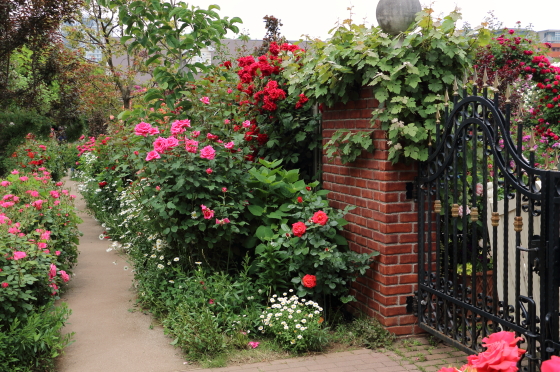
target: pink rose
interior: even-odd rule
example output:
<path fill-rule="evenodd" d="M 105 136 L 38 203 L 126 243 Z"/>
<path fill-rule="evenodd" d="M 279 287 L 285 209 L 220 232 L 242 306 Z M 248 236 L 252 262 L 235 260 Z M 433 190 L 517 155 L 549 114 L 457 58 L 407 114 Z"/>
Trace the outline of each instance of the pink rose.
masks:
<path fill-rule="evenodd" d="M 10 173 L 14 175 L 16 175 L 20 173 L 16 170 L 14 170 Z"/>
<path fill-rule="evenodd" d="M 155 135 L 160 133 L 159 129 L 157 127 L 153 127 L 149 129 L 149 134 L 151 135 Z"/>
<path fill-rule="evenodd" d="M 226 125 L 231 123 L 232 122 L 228 119 L 225 119 L 224 121 L 224 125 L 225 123 Z"/>
<path fill-rule="evenodd" d="M 2 288 L 6 288 L 10 285 L 6 282 L 2 282 L 1 286 Z"/>
<path fill-rule="evenodd" d="M 28 255 L 24 252 L 20 251 L 15 251 L 13 257 L 14 260 L 18 260 L 26 257 Z"/>
<path fill-rule="evenodd" d="M 211 219 L 213 216 L 214 218 L 214 210 L 209 209 L 209 208 L 204 205 L 201 205 L 202 212 L 204 217 L 204 219 Z"/>
<path fill-rule="evenodd" d="M 203 97 L 199 100 L 204 104 L 209 104 L 210 102 L 210 101 L 209 97 Z"/>
<path fill-rule="evenodd" d="M 68 282 L 70 279 L 69 275 L 63 270 L 62 270 L 59 272 L 64 282 Z"/>
<path fill-rule="evenodd" d="M 58 256 L 62 253 L 59 251 L 55 251 L 55 255 Z"/>
<path fill-rule="evenodd" d="M 6 187 L 10 185 L 11 183 L 8 181 L 1 181 L 0 184 L 2 187 Z"/>
<path fill-rule="evenodd" d="M 476 188 L 476 195 L 478 196 L 482 196 L 483 194 L 484 189 L 482 184 L 481 183 L 477 183 Z"/>
<path fill-rule="evenodd" d="M 224 145 L 225 148 L 229 149 L 233 149 L 233 148 L 235 145 L 233 141 L 229 142 L 225 144 Z"/>
<path fill-rule="evenodd" d="M 243 128 L 249 128 L 251 126 L 251 122 L 248 120 L 244 121 L 242 124 Z"/>
<path fill-rule="evenodd" d="M 152 127 L 151 126 L 149 123 L 142 122 L 135 126 L 135 133 L 136 135 L 140 135 L 146 137 Z"/>
<path fill-rule="evenodd" d="M 206 169 L 206 173 L 209 174 L 213 173 L 213 170 L 211 168 L 207 168 L 209 169 Z"/>
<path fill-rule="evenodd" d="M 187 139 L 185 141 L 185 147 L 188 153 L 196 153 L 198 150 L 198 141 Z"/>
<path fill-rule="evenodd" d="M 19 179 L 24 182 L 28 180 L 29 178 L 26 176 L 21 176 Z"/>
<path fill-rule="evenodd" d="M 38 243 L 38 247 L 39 249 L 43 249 L 47 248 L 47 244 L 43 242 L 42 243 Z"/>
<path fill-rule="evenodd" d="M 49 279 L 51 279 L 55 277 L 57 272 L 57 267 L 53 264 L 50 265 L 49 275 Z"/>
<path fill-rule="evenodd" d="M 247 345 L 253 349 L 257 348 L 259 346 L 259 342 L 254 341 L 256 342 L 254 342 L 252 341 L 248 343 L 249 344 Z"/>
<path fill-rule="evenodd" d="M 222 190 L 222 192 L 225 192 L 223 193 L 227 192 L 227 188 L 225 187 L 223 187 Z"/>
<path fill-rule="evenodd" d="M 212 146 L 205 146 L 200 152 L 200 157 L 206 159 L 211 160 L 215 158 L 215 151 Z"/>
<path fill-rule="evenodd" d="M 167 142 L 166 138 L 162 137 L 158 137 L 153 143 L 153 146 L 154 150 L 160 154 L 163 154 L 167 149 Z"/>
<path fill-rule="evenodd" d="M 191 133 L 191 137 L 193 138 L 197 138 L 200 134 L 200 131 L 194 131 Z"/>
<path fill-rule="evenodd" d="M 146 157 L 146 161 L 150 161 L 154 159 L 158 159 L 161 158 L 158 152 L 156 151 L 149 151 Z"/>

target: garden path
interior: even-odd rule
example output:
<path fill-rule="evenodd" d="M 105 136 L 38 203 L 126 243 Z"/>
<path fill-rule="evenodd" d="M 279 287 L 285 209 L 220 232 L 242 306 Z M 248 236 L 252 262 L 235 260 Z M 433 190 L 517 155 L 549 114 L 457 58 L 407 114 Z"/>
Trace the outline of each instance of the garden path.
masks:
<path fill-rule="evenodd" d="M 85 203 L 78 191 L 76 182 L 65 180 L 68 187 L 77 195 L 76 204 L 83 222 L 79 228 L 84 234 L 80 239 L 78 263 L 74 270 L 75 274 L 61 300 L 67 302 L 72 312 L 67 325 L 63 331 L 67 333 L 74 332 L 74 343 L 67 347 L 64 354 L 57 359 L 57 372 L 178 372 L 188 370 L 190 366 L 185 365 L 179 349 L 174 348 L 159 326 L 153 325 L 151 315 L 128 311 L 134 308 L 135 295 L 132 286 L 133 275 L 130 270 L 126 270 L 128 263 L 114 251 L 106 252 L 112 242 L 98 240 L 103 228 L 89 215 L 85 213 Z"/>
<path fill-rule="evenodd" d="M 57 359 L 57 372 L 181 372 L 197 370 L 203 372 L 341 372 L 358 371 L 381 372 L 408 372 L 419 371 L 432 372 L 450 364 L 461 366 L 465 361 L 465 354 L 445 345 L 430 346 L 426 338 L 400 341 L 390 350 L 375 351 L 364 349 L 311 356 L 232 366 L 224 368 L 204 369 L 186 363 L 180 352 L 168 343 L 172 340 L 165 336 L 161 327 L 153 323 L 151 316 L 138 311 L 133 311 L 135 297 L 131 270 L 126 270 L 128 264 L 125 259 L 114 251 L 107 252 L 112 242 L 98 240 L 103 228 L 89 215 L 85 213 L 85 203 L 77 189 L 77 183 L 66 179 L 66 184 L 77 196 L 76 205 L 84 222 L 79 226 L 84 235 L 80 238 L 78 265 L 74 269 L 75 274 L 61 300 L 67 303 L 73 312 L 63 332 L 68 333 L 74 332 L 74 343 L 67 347 L 64 354 Z"/>

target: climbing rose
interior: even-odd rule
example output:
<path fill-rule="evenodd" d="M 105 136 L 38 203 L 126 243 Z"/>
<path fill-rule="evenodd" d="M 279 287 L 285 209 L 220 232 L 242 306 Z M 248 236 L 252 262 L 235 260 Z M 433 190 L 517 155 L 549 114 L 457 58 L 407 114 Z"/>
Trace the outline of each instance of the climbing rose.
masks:
<path fill-rule="evenodd" d="M 300 237 L 306 232 L 306 225 L 302 222 L 299 222 L 292 224 L 292 231 L 295 236 Z"/>
<path fill-rule="evenodd" d="M 205 146 L 200 152 L 200 157 L 206 159 L 210 160 L 214 159 L 215 155 L 215 151 L 212 146 Z"/>
<path fill-rule="evenodd" d="M 316 211 L 318 212 L 315 212 L 312 218 L 312 221 L 317 224 L 324 226 L 328 220 L 328 217 L 325 212 L 321 211 Z"/>
<path fill-rule="evenodd" d="M 560 371 L 560 357 L 556 356 L 552 356 L 550 360 L 543 362 L 541 368 L 541 372 L 553 372 Z"/>
<path fill-rule="evenodd" d="M 314 288 L 316 285 L 316 276 L 314 275 L 306 274 L 302 279 L 302 283 L 304 287 L 309 288 Z"/>

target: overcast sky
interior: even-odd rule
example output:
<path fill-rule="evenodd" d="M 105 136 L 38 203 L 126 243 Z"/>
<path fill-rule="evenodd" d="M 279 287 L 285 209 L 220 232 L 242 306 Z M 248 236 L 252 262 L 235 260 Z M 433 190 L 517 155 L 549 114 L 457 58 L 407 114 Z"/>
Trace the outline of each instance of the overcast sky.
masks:
<path fill-rule="evenodd" d="M 280 19 L 283 24 L 280 32 L 290 40 L 298 40 L 304 35 L 308 35 L 313 38 L 327 39 L 329 35 L 328 31 L 334 27 L 337 22 L 349 18 L 350 13 L 346 8 L 353 6 L 353 18 L 355 23 L 377 24 L 375 12 L 379 0 L 281 0 L 277 1 L 255 0 L 183 0 L 191 4 L 205 9 L 212 4 L 216 4 L 221 7 L 220 16 L 239 17 L 244 21 L 240 28 L 249 34 L 252 39 L 262 39 L 265 33 L 263 17 L 267 15 L 272 15 Z M 493 10 L 498 19 L 503 22 L 505 27 L 513 27 L 518 20 L 524 26 L 532 24 L 534 30 L 556 29 L 560 31 L 560 0 L 533 0 L 529 1 L 515 0 L 466 0 L 462 1 L 446 0 L 435 0 L 433 6 L 436 14 L 442 13 L 447 14 L 457 6 L 461 8 L 464 20 L 475 26 L 481 23 L 489 11 Z M 421 0 L 421 5 L 426 5 L 431 2 Z"/>

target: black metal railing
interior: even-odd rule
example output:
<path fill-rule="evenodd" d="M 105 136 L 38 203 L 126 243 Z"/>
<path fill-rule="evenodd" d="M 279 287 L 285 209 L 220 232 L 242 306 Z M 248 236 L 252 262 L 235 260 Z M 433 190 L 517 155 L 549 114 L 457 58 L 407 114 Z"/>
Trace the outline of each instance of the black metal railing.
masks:
<path fill-rule="evenodd" d="M 459 89 L 455 83 L 452 102 L 446 105 L 441 125 L 438 114 L 437 128 L 433 135 L 429 159 L 421 164 L 418 179 L 419 227 L 419 285 L 417 294 L 419 323 L 421 328 L 469 353 L 482 352 L 481 340 L 489 334 L 503 330 L 514 331 L 525 340 L 521 347 L 527 350 L 519 364 L 523 371 L 539 372 L 541 362 L 560 351 L 558 316 L 560 270 L 558 249 L 559 235 L 560 172 L 535 168 L 534 143 L 523 142 L 523 126 L 511 127 L 509 93 L 503 98 L 486 85 L 479 91 L 477 86 Z M 523 156 L 523 146 L 528 146 L 530 154 Z M 505 114 L 497 107 L 505 103 Z"/>

